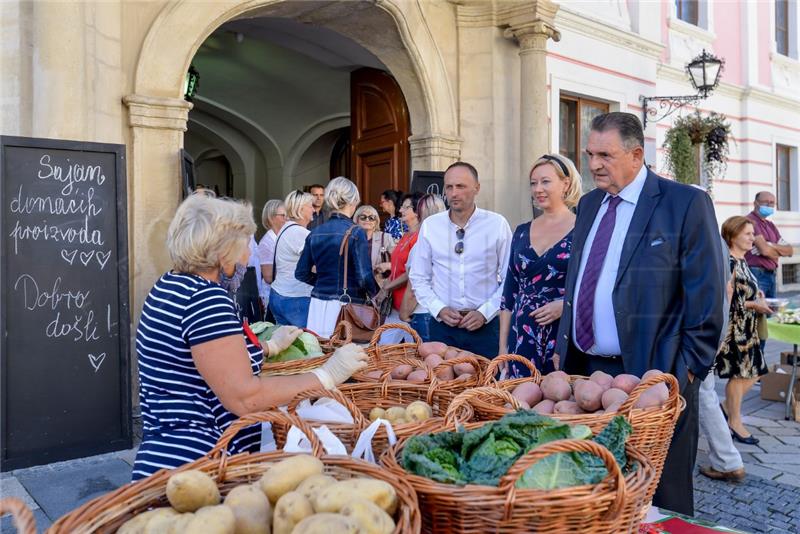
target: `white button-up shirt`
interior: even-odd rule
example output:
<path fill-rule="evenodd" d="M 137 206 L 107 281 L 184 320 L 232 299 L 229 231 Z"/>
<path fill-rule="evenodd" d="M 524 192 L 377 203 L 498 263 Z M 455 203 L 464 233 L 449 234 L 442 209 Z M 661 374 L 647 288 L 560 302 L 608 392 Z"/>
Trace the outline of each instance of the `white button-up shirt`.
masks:
<path fill-rule="evenodd" d="M 615 225 L 596 287 L 593 315 L 593 327 L 595 344 L 585 352 L 590 354 L 611 356 L 621 354 L 620 342 L 615 317 L 615 312 L 612 298 L 624 242 L 637 204 L 647 176 L 647 169 L 644 164 L 633 181 L 617 194 L 623 200 L 617 205 Z M 582 251 L 573 304 L 572 332 L 573 340 L 577 340 L 576 329 L 578 304 L 580 297 L 580 287 L 591 248 L 600 222 L 607 211 L 611 195 L 606 194 L 593 222 Z"/>
<path fill-rule="evenodd" d="M 477 207 L 464 227 L 463 253 L 455 254 L 458 226 L 451 221 L 448 210 L 428 217 L 421 226 L 410 262 L 409 278 L 418 303 L 436 319 L 442 308 L 449 306 L 457 310 L 477 310 L 484 316 L 487 322 L 493 319 L 499 311 L 504 279 L 509 259 L 512 232 L 506 219 L 500 215 Z"/>

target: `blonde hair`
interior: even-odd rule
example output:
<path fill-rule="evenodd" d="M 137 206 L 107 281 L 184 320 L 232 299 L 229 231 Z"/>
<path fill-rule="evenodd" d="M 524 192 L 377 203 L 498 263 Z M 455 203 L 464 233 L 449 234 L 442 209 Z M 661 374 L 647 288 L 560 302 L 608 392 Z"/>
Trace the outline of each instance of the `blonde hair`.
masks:
<path fill-rule="evenodd" d="M 219 268 L 223 262 L 235 261 L 248 246 L 250 237 L 254 234 L 256 227 L 252 213 L 252 206 L 247 202 L 209 197 L 202 195 L 191 195 L 182 202 L 169 225 L 166 242 L 174 269 L 179 272 L 194 273 Z"/>
<path fill-rule="evenodd" d="M 582 195 L 582 179 L 574 164 L 570 159 L 558 154 L 546 154 L 538 159 L 534 164 L 529 173 L 529 178 L 533 171 L 537 168 L 544 165 L 550 165 L 554 170 L 559 179 L 565 182 L 569 182 L 563 201 L 568 208 L 576 207 Z M 566 175 L 560 165 L 552 159 L 554 159 L 564 165 L 568 171 L 568 175 Z"/>
<path fill-rule="evenodd" d="M 325 188 L 325 202 L 333 211 L 340 211 L 349 205 L 357 205 L 361 200 L 359 192 L 355 184 L 347 178 L 341 176 L 331 180 Z"/>
<path fill-rule="evenodd" d="M 353 221 L 357 223 L 359 216 L 363 214 L 372 215 L 376 219 L 373 221 L 374 225 L 374 230 L 378 230 L 380 223 L 379 215 L 377 211 L 373 206 L 365 204 L 358 207 L 355 212 L 353 216 Z"/>
<path fill-rule="evenodd" d="M 299 220 L 301 217 L 301 209 L 306 203 L 311 204 L 313 201 L 313 196 L 309 193 L 305 193 L 298 190 L 289 193 L 285 199 L 284 203 L 288 219 L 295 221 Z"/>
<path fill-rule="evenodd" d="M 267 201 L 264 205 L 261 218 L 262 224 L 265 229 L 269 231 L 271 229 L 272 221 L 275 217 L 277 212 L 284 204 L 283 200 L 277 199 L 272 199 Z"/>
<path fill-rule="evenodd" d="M 443 200 L 439 195 L 431 194 L 426 194 L 419 200 L 417 211 L 420 223 L 430 216 L 446 210 L 446 206 Z"/>

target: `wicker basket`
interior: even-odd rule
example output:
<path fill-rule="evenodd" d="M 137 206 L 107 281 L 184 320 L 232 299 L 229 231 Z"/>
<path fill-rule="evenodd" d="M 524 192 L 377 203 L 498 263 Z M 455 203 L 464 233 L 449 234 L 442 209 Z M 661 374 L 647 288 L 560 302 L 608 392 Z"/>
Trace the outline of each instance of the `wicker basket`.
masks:
<path fill-rule="evenodd" d="M 513 388 L 522 383 L 529 381 L 533 381 L 537 383 L 541 382 L 541 374 L 532 362 L 526 357 L 514 354 L 499 355 L 491 360 L 485 371 L 483 376 L 482 385 L 494 385 L 498 383 L 496 378 L 502 366 L 508 362 L 514 361 L 523 365 L 531 372 L 531 376 L 504 380 L 499 382 L 507 388 Z"/>
<path fill-rule="evenodd" d="M 583 424 L 588 426 L 595 432 L 599 431 L 616 415 L 623 415 L 631 424 L 634 430 L 629 442 L 645 455 L 656 470 L 656 480 L 648 492 L 648 498 L 652 497 L 660 477 L 678 417 L 685 406 L 685 401 L 679 394 L 679 383 L 673 375 L 666 373 L 649 377 L 638 385 L 616 413 L 567 415 L 563 414 L 552 414 L 551 417 L 572 424 Z M 464 402 L 471 404 L 477 421 L 495 420 L 519 408 L 518 402 L 509 394 L 514 385 L 501 381 L 496 384 L 494 388 L 481 388 L 465 392 L 454 400 L 450 407 L 457 409 Z M 669 394 L 667 402 L 659 408 L 635 409 L 634 406 L 640 395 L 648 388 L 659 383 L 664 383 L 668 386 Z M 571 382 L 583 377 L 571 376 Z M 510 403 L 513 408 L 507 408 L 505 403 Z"/>
<path fill-rule="evenodd" d="M 323 356 L 294 360 L 283 362 L 268 362 L 266 357 L 262 366 L 262 374 L 267 375 L 288 375 L 308 372 L 320 366 L 325 363 L 335 349 L 352 341 L 352 326 L 347 321 L 341 321 L 337 325 L 330 339 L 318 338 L 324 354 Z"/>
<path fill-rule="evenodd" d="M 32 512 L 25 504 L 22 500 L 14 497 L 0 499 L 0 516 L 8 514 L 12 515 L 13 524 L 18 534 L 36 534 L 36 522 Z"/>
<path fill-rule="evenodd" d="M 383 372 L 395 367 L 399 358 L 418 358 L 418 350 L 422 341 L 417 332 L 405 324 L 399 323 L 387 323 L 376 329 L 370 342 L 366 349 L 369 355 L 369 362 L 366 368 L 353 375 L 353 379 L 359 382 L 378 382 L 380 378 L 368 376 L 370 372 L 379 371 Z M 381 336 L 386 330 L 399 329 L 409 334 L 412 338 L 413 342 L 394 344 L 378 345 Z"/>
<path fill-rule="evenodd" d="M 654 470 L 644 455 L 631 445 L 626 446 L 627 457 L 636 466 L 629 475 L 623 476 L 611 453 L 604 447 L 590 440 L 560 440 L 544 444 L 530 451 L 514 464 L 497 486 L 469 485 L 462 486 L 440 483 L 424 477 L 408 473 L 400 465 L 405 440 L 388 450 L 380 460 L 396 478 L 404 478 L 416 489 L 423 520 L 422 533 L 462 533 L 466 534 L 547 532 L 553 534 L 594 533 L 629 533 L 637 531 L 646 501 L 646 491 L 655 476 Z M 601 458 L 609 470 L 609 476 L 599 484 L 578 486 L 552 490 L 519 489 L 515 487 L 516 480 L 535 462 L 551 454 L 572 451 L 590 452 Z M 482 423 L 471 423 L 466 428 L 478 428 Z"/>
<path fill-rule="evenodd" d="M 395 534 L 419 532 L 421 520 L 415 492 L 407 482 L 394 476 L 377 466 L 345 456 L 330 456 L 322 454 L 322 447 L 315 435 L 306 424 L 290 415 L 279 412 L 262 412 L 246 416 L 233 423 L 223 435 L 209 455 L 175 470 L 162 470 L 143 480 L 122 487 L 115 491 L 93 500 L 57 520 L 47 532 L 51 534 L 70 534 L 96 532 L 113 532 L 123 523 L 135 515 L 153 507 L 169 506 L 166 497 L 166 483 L 173 473 L 189 469 L 201 470 L 216 480 L 223 495 L 239 484 L 255 482 L 273 464 L 292 455 L 281 452 L 259 453 L 254 454 L 244 453 L 231 456 L 223 452 L 232 438 L 243 428 L 258 422 L 270 422 L 274 425 L 296 425 L 303 430 L 312 442 L 312 454 L 320 458 L 325 465 L 325 473 L 340 479 L 364 476 L 382 480 L 392 485 L 397 494 L 399 505 L 395 515 L 396 525 Z"/>

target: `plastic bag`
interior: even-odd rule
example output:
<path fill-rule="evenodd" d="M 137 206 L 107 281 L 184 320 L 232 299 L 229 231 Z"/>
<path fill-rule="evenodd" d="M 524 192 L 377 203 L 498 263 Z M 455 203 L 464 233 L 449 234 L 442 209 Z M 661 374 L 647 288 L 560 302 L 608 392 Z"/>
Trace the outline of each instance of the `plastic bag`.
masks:
<path fill-rule="evenodd" d="M 347 450 L 343 443 L 329 430 L 327 426 L 323 425 L 322 426 L 312 429 L 322 444 L 327 454 L 334 455 L 347 455 Z M 288 431 L 284 448 L 284 452 L 290 452 L 311 453 L 312 449 L 311 444 L 307 437 L 299 428 L 292 426 Z"/>
<path fill-rule="evenodd" d="M 354 424 L 354 420 L 347 408 L 337 401 L 331 398 L 324 397 L 319 399 L 312 405 L 308 399 L 305 399 L 298 404 L 296 410 L 296 414 L 303 419 L 324 422 L 333 423 Z"/>
<path fill-rule="evenodd" d="M 372 446 L 372 440 L 380 427 L 385 425 L 389 444 L 394 445 L 397 440 L 391 423 L 387 420 L 378 418 L 361 433 L 352 452 L 351 456 L 355 458 L 360 459 L 373 463 L 377 463 Z"/>

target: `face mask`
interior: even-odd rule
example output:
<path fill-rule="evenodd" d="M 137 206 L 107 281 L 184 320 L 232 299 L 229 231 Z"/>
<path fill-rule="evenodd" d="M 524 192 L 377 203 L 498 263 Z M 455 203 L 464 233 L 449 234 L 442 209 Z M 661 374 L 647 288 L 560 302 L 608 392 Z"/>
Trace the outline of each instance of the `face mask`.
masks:
<path fill-rule="evenodd" d="M 220 270 L 220 285 L 230 293 L 235 293 L 238 289 L 246 273 L 247 267 L 236 262 L 234 272 L 232 276 L 227 276 L 222 268 Z"/>
<path fill-rule="evenodd" d="M 759 206 L 759 213 L 762 217 L 766 218 L 769 217 L 774 214 L 774 208 L 769 206 Z"/>

